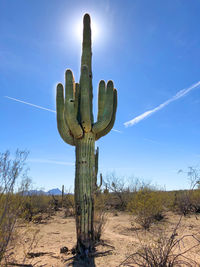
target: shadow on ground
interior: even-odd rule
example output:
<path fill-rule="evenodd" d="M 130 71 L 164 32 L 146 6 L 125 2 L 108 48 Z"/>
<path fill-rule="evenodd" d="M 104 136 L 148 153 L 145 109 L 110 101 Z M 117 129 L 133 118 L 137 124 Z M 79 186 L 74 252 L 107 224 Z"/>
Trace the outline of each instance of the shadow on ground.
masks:
<path fill-rule="evenodd" d="M 112 254 L 113 249 L 108 250 L 103 252 L 95 252 L 88 257 L 83 259 L 78 255 L 75 255 L 75 256 L 68 259 L 65 261 L 71 261 L 64 266 L 66 267 L 70 266 L 77 267 L 95 267 L 95 258 L 110 255 Z"/>

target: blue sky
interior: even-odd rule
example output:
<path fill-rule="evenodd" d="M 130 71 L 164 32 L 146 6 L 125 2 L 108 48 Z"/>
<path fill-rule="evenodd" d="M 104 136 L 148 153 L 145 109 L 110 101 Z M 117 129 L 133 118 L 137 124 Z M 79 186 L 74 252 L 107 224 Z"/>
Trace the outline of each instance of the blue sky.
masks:
<path fill-rule="evenodd" d="M 118 103 L 117 118 L 114 128 L 120 132 L 112 131 L 96 143 L 100 148 L 99 171 L 105 176 L 114 171 L 120 177 L 138 177 L 163 187 L 168 190 L 188 188 L 189 184 L 184 174 L 178 174 L 179 169 L 187 170 L 187 166 L 199 166 L 200 160 L 200 87 L 198 83 L 200 79 L 200 15 L 200 2 L 196 0 L 170 0 L 166 1 L 154 0 L 104 0 L 100 1 L 36 0 L 0 0 L 0 123 L 1 127 L 0 136 L 0 152 L 10 149 L 12 153 L 18 148 L 22 150 L 26 149 L 30 151 L 28 163 L 34 187 L 48 189 L 57 187 L 61 188 L 62 184 L 73 189 L 74 179 L 74 166 L 75 158 L 74 147 L 65 144 L 58 134 L 55 113 L 19 102 L 5 97 L 6 96 L 43 107 L 55 111 L 55 87 L 58 82 L 63 82 L 65 69 L 69 68 L 73 71 L 76 81 L 79 81 L 81 48 L 81 36 L 77 34 L 77 24 L 79 25 L 85 12 L 89 13 L 98 31 L 93 41 L 93 64 L 94 114 L 97 114 L 97 89 L 98 83 L 102 78 L 106 81 L 112 79 L 118 91 Z M 142 119 L 135 120 L 126 127 L 125 123 L 141 115 Z M 141 114 L 153 110 L 149 117 Z M 193 89 L 186 90 L 194 85 Z"/>

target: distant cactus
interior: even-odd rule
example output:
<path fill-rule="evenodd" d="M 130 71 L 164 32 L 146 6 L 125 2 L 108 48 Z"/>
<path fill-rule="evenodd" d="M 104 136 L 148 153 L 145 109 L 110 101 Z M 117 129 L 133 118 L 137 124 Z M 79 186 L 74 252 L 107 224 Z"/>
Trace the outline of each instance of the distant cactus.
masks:
<path fill-rule="evenodd" d="M 62 185 L 62 201 L 61 199 L 62 203 L 62 208 L 63 206 L 64 194 L 64 185 Z"/>
<path fill-rule="evenodd" d="M 97 122 L 94 123 L 93 116 L 93 110 L 92 101 L 93 97 L 92 76 L 92 60 L 91 39 L 90 16 L 85 13 L 83 21 L 84 24 L 83 33 L 82 56 L 81 61 L 81 74 L 79 83 L 75 83 L 72 71 L 68 69 L 65 74 L 65 99 L 64 96 L 64 87 L 60 82 L 57 86 L 57 96 L 56 100 L 57 108 L 57 125 L 60 135 L 65 142 L 76 147 L 76 160 L 75 183 L 75 200 L 76 220 L 77 242 L 77 251 L 83 255 L 92 250 L 94 245 L 94 231 L 93 227 L 94 207 L 94 194 L 97 189 L 98 155 L 98 147 L 95 155 L 95 141 L 108 133 L 112 128 L 114 124 L 117 106 L 117 90 L 115 89 L 112 81 L 108 81 L 107 86 L 104 81 L 100 81 L 98 95 L 98 115 Z"/>

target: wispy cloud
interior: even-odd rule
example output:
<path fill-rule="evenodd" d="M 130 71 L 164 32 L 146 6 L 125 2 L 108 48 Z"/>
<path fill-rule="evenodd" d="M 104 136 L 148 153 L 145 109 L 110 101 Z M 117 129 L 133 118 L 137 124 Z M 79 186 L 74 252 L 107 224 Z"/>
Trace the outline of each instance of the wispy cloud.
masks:
<path fill-rule="evenodd" d="M 39 163 L 53 164 L 62 165 L 72 166 L 75 164 L 71 162 L 69 162 L 59 161 L 42 159 L 36 158 L 38 159 L 31 158 L 33 159 L 28 159 L 28 162 Z"/>
<path fill-rule="evenodd" d="M 40 109 L 55 113 L 57 111 L 49 109 L 41 106 L 37 105 L 27 102 L 14 98 L 7 96 L 4 97 L 7 98 L 21 103 L 35 107 Z"/>
<path fill-rule="evenodd" d="M 199 81 L 188 88 L 180 90 L 178 93 L 171 98 L 166 101 L 155 108 L 151 110 L 147 111 L 140 115 L 136 117 L 131 120 L 124 123 L 125 127 L 132 126 L 136 124 L 142 120 L 150 116 L 154 113 L 162 109 L 169 104 L 184 96 L 194 89 L 200 86 L 200 81 Z"/>
<path fill-rule="evenodd" d="M 115 129 L 113 129 L 111 130 L 119 133 L 124 133 L 122 131 Z"/>
<path fill-rule="evenodd" d="M 57 112 L 54 110 L 53 110 L 40 106 L 27 102 L 11 97 L 7 96 L 4 96 L 4 97 L 18 102 L 28 105 L 38 108 L 44 110 L 55 113 Z M 114 131 L 120 133 L 122 133 L 122 131 L 114 129 L 111 129 Z"/>

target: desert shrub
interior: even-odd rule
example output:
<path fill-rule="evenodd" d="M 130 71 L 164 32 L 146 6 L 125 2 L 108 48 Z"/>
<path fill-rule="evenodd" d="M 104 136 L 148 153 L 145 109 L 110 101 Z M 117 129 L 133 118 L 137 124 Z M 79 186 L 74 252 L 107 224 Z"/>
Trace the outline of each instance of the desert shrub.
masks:
<path fill-rule="evenodd" d="M 188 171 L 185 171 L 179 170 L 179 173 L 185 173 L 187 176 L 188 180 L 190 183 L 190 189 L 188 190 L 180 191 L 176 192 L 175 204 L 176 210 L 183 214 L 184 216 L 191 212 L 199 212 L 200 210 L 200 195 L 199 191 L 200 183 L 200 169 L 199 169 L 195 167 L 188 167 Z M 199 189 L 194 189 L 197 188 Z"/>
<path fill-rule="evenodd" d="M 104 193 L 103 194 L 100 190 L 94 197 L 94 223 L 94 236 L 95 242 L 99 242 L 100 240 L 107 221 L 108 210 L 110 209 L 110 195 L 108 192 Z"/>
<path fill-rule="evenodd" d="M 195 213 L 200 213 L 200 189 L 196 189 L 198 190 L 193 190 L 190 197 L 192 209 Z"/>
<path fill-rule="evenodd" d="M 175 211 L 176 199 L 176 192 L 174 191 L 164 191 L 160 192 L 163 194 L 164 201 L 165 200 L 163 204 L 166 211 Z"/>
<path fill-rule="evenodd" d="M 94 223 L 93 221 L 94 227 L 94 238 L 95 242 L 99 242 L 101 239 L 101 237 L 107 221 L 107 213 L 105 211 L 101 210 L 102 211 L 95 211 L 94 216 Z"/>
<path fill-rule="evenodd" d="M 23 197 L 23 206 L 21 214 L 21 218 L 22 218 L 28 221 L 32 221 L 36 215 L 40 214 L 41 212 L 42 214 L 46 213 L 50 214 L 52 209 L 51 201 L 51 197 L 49 196 L 44 195 L 40 194 L 41 195 L 31 194 L 33 195 L 28 195 Z"/>
<path fill-rule="evenodd" d="M 94 200 L 94 209 L 97 211 L 108 211 L 110 208 L 110 203 L 111 195 L 108 193 L 99 193 L 95 195 Z"/>
<path fill-rule="evenodd" d="M 110 206 L 118 210 L 123 211 L 127 209 L 127 206 L 131 198 L 133 191 L 134 193 L 137 189 L 139 184 L 141 184 L 138 179 L 126 179 L 122 177 L 117 176 L 115 173 L 112 173 L 107 175 L 103 183 L 104 183 L 105 188 L 104 190 L 107 195 L 109 191 L 110 199 Z"/>
<path fill-rule="evenodd" d="M 142 188 L 144 189 L 140 189 L 137 193 L 135 193 L 132 199 L 128 204 L 128 210 L 135 215 L 136 215 L 136 222 L 140 224 L 144 229 L 148 229 L 153 222 L 161 220 L 163 217 L 164 198 L 162 192 L 156 191 L 152 191 L 151 189 L 147 188 Z"/>
<path fill-rule="evenodd" d="M 16 181 L 20 178 L 25 181 L 27 177 L 27 173 L 25 169 L 25 162 L 29 152 L 16 150 L 15 159 L 11 159 L 10 153 L 11 152 L 7 151 L 3 153 L 0 153 L 0 263 L 5 253 L 12 234 L 17 218 L 21 211 L 22 201 L 21 203 L 22 197 L 22 192 L 25 188 L 20 188 L 21 192 L 20 194 L 15 194 L 15 189 Z"/>
<path fill-rule="evenodd" d="M 191 212 L 192 210 L 192 206 L 191 197 L 192 191 L 190 190 L 183 190 L 185 191 L 180 191 L 176 193 L 175 202 L 175 210 L 181 214 L 183 214 L 185 216 Z"/>
<path fill-rule="evenodd" d="M 60 197 L 61 196 L 57 196 L 51 195 L 51 198 L 50 205 L 53 207 L 54 211 L 58 211 L 62 206 L 62 201 Z"/>
<path fill-rule="evenodd" d="M 151 241 L 147 244 L 148 242 L 139 240 L 140 242 L 136 252 L 132 254 L 123 261 L 119 266 L 130 266 L 153 267 L 166 267 L 185 266 L 190 266 L 188 267 L 197 266 L 200 264 L 185 255 L 189 252 L 200 246 L 200 241 L 198 238 L 197 234 L 185 235 L 178 237 L 178 229 L 180 225 L 181 217 L 179 221 L 176 225 L 170 234 L 166 230 L 158 229 L 151 234 L 150 239 Z M 191 241 L 192 246 L 185 248 L 184 243 L 188 243 L 188 241 Z"/>
<path fill-rule="evenodd" d="M 65 217 L 67 217 L 74 216 L 75 214 L 75 210 L 74 195 L 69 193 L 65 195 L 64 194 L 63 201 L 63 205 L 62 203 L 65 213 Z"/>

